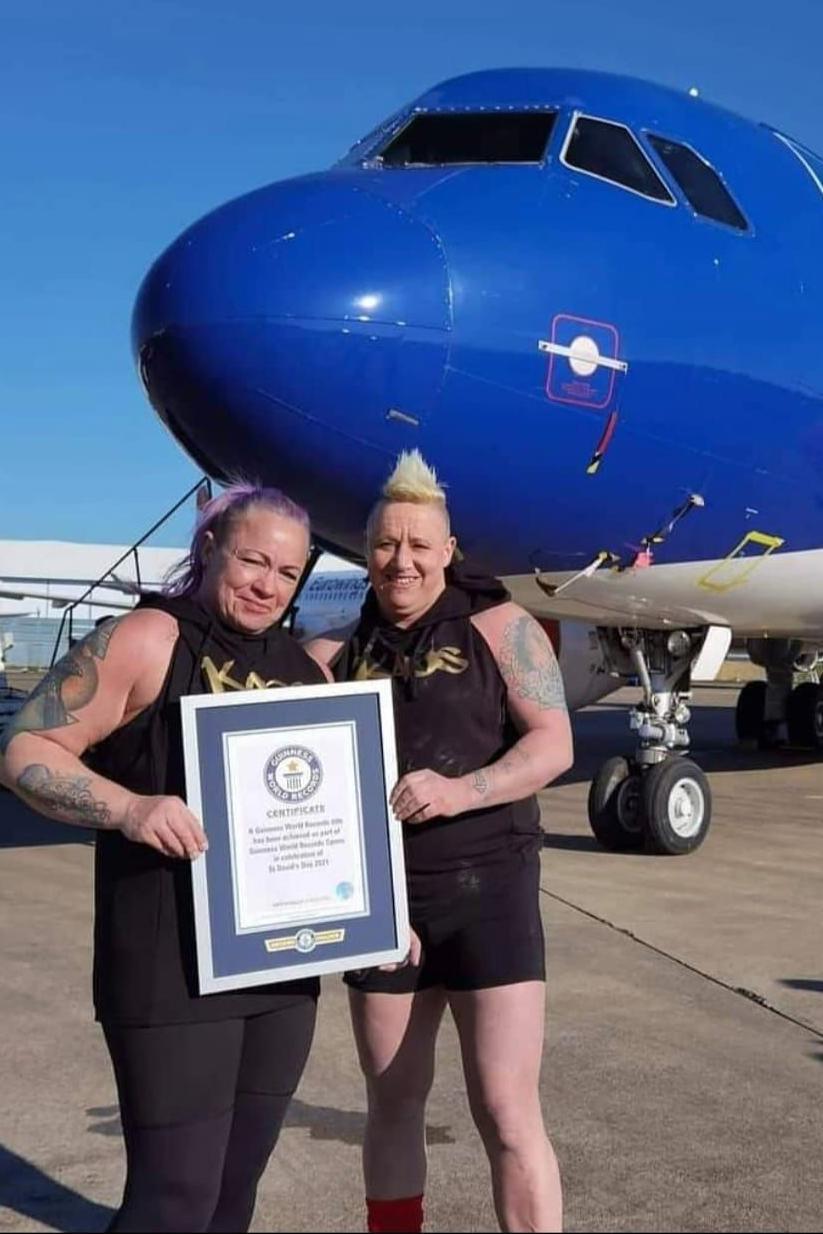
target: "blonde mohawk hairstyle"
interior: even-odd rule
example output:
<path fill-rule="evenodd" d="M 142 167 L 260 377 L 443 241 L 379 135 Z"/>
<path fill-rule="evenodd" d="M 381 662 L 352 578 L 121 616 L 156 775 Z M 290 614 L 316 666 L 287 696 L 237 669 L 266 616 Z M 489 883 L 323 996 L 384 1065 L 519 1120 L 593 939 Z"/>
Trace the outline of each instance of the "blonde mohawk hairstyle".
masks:
<path fill-rule="evenodd" d="M 442 510 L 446 527 L 446 536 L 450 534 L 449 518 L 444 487 L 439 482 L 435 470 L 425 460 L 417 448 L 401 452 L 394 468 L 384 484 L 380 498 L 370 513 L 366 529 L 367 541 L 371 541 L 373 529 L 383 505 L 389 502 L 408 502 L 414 504 L 436 504 Z"/>
<path fill-rule="evenodd" d="M 382 490 L 382 500 L 417 503 L 422 504 L 437 502 L 445 504 L 446 496 L 444 489 L 439 483 L 435 470 L 426 462 L 418 449 L 400 453 L 394 469 L 388 478 Z"/>

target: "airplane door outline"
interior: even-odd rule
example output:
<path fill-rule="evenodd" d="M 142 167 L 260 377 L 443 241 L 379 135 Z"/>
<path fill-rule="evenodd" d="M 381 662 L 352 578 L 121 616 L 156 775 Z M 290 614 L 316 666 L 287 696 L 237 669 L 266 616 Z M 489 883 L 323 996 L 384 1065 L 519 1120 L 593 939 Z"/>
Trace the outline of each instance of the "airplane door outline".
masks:
<path fill-rule="evenodd" d="M 591 410 L 602 411 L 610 407 L 614 397 L 618 374 L 625 374 L 628 370 L 628 362 L 620 358 L 620 341 L 618 329 L 613 324 L 562 313 L 554 316 L 551 325 L 550 340 L 538 339 L 538 349 L 550 356 L 545 388 L 546 396 L 553 401 L 585 407 Z"/>

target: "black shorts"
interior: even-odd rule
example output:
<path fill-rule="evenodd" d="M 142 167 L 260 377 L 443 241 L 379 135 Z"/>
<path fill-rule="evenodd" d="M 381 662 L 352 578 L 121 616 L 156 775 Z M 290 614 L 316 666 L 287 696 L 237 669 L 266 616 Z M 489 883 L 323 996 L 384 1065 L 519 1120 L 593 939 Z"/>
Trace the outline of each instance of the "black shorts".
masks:
<path fill-rule="evenodd" d="M 515 858 L 500 865 L 473 866 L 441 875 L 409 879 L 410 922 L 420 937 L 424 949 L 420 966 L 409 965 L 390 973 L 374 968 L 345 973 L 344 980 L 351 988 L 364 992 L 409 993 L 437 986 L 450 991 L 476 990 L 536 980 L 545 980 L 545 948 L 539 901 L 540 860 L 537 853 Z"/>

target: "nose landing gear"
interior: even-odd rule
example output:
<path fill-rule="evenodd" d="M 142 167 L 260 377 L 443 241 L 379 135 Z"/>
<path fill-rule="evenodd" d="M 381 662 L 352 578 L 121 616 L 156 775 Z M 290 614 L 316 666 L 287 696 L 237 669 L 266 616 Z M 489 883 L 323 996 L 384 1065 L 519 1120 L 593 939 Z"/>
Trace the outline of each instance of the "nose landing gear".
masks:
<path fill-rule="evenodd" d="M 650 851 L 671 855 L 685 854 L 692 851 L 702 843 L 706 836 L 711 818 L 711 791 L 707 777 L 700 767 L 688 758 L 676 756 L 657 763 L 648 770 L 643 781 L 644 820 L 647 828 L 647 845 Z"/>
<path fill-rule="evenodd" d="M 694 851 L 705 840 L 711 820 L 711 792 L 705 772 L 684 753 L 688 748 L 689 700 L 692 670 L 711 642 L 707 657 L 720 662 L 728 647 L 730 632 L 713 627 L 706 631 L 600 630 L 612 671 L 621 676 L 636 676 L 643 690 L 642 700 L 630 711 L 630 727 L 638 734 L 638 746 L 633 757 L 614 756 L 603 764 L 591 785 L 588 804 L 589 820 L 596 839 L 612 852 L 640 850 L 663 855 L 680 855 Z"/>
<path fill-rule="evenodd" d="M 589 819 L 594 835 L 602 846 L 612 851 L 628 851 L 643 848 L 644 836 L 641 820 L 641 777 L 637 768 L 631 760 L 622 756 L 613 756 L 601 766 L 590 787 L 588 802 Z"/>

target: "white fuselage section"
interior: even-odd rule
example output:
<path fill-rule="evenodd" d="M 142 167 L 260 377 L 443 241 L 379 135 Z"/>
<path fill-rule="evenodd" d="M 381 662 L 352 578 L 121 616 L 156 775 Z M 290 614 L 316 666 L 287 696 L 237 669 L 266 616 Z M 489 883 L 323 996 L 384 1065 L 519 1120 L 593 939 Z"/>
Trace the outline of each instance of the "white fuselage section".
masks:
<path fill-rule="evenodd" d="M 808 551 L 730 556 L 722 560 L 619 569 L 602 567 L 588 577 L 576 578 L 570 573 L 540 576 L 545 583 L 561 589 L 551 596 L 538 585 L 535 575 L 518 575 L 503 579 L 516 601 L 540 617 L 572 619 L 598 626 L 634 625 L 649 628 L 685 626 L 727 625 L 739 636 L 793 637 L 823 646 L 823 548 Z"/>

